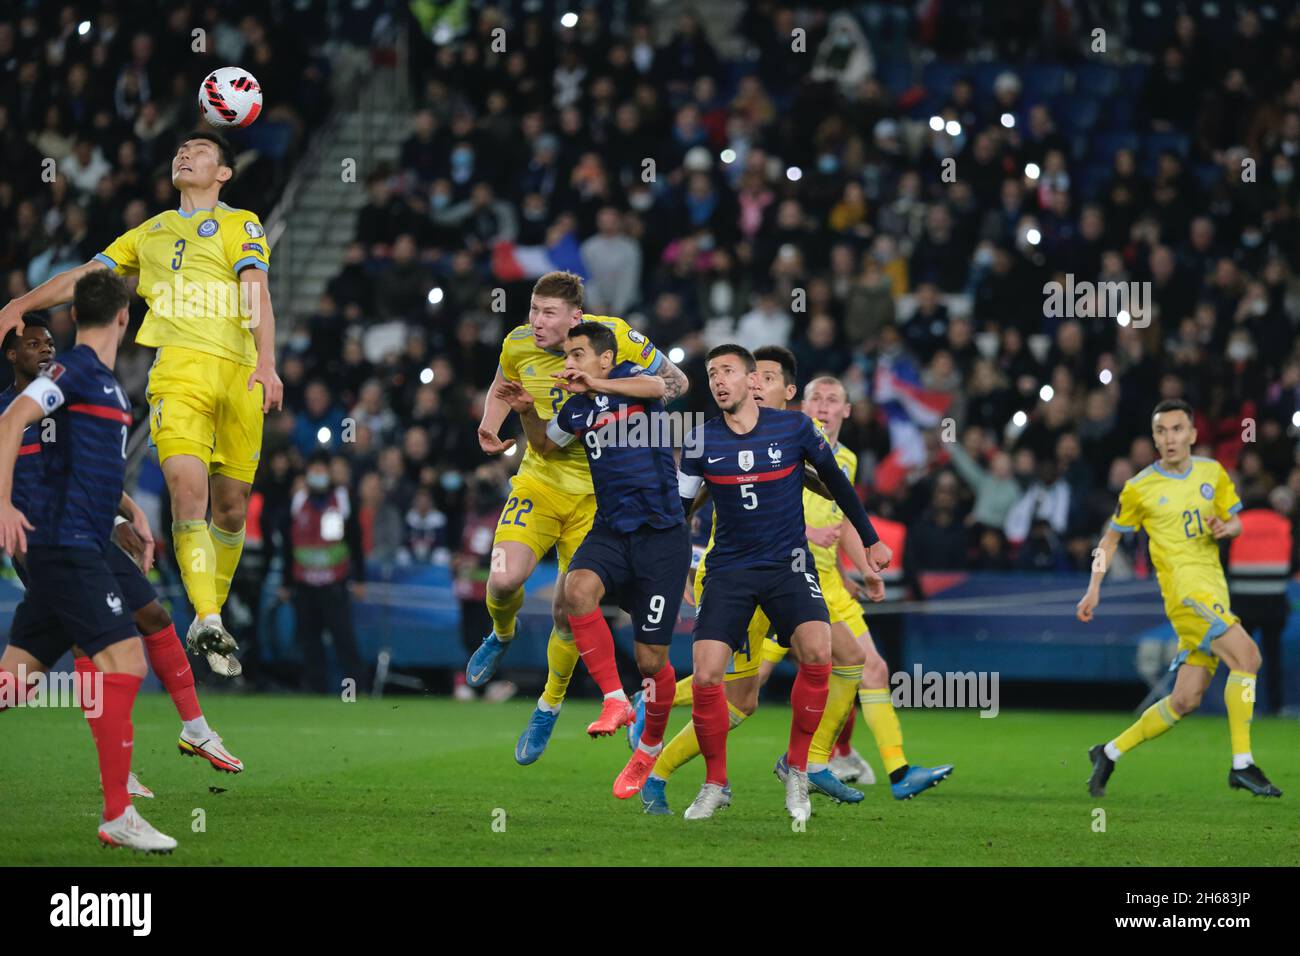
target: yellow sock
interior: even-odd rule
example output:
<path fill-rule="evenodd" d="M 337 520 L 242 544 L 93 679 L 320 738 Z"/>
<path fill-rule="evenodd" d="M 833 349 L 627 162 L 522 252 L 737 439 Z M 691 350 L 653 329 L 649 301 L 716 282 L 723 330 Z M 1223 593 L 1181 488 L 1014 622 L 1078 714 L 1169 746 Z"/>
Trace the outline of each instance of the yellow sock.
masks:
<path fill-rule="evenodd" d="M 678 769 L 701 753 L 692 721 L 688 723 L 665 745 L 658 758 L 652 771 L 652 775 L 666 780 Z M 730 729 L 734 730 L 747 718 L 745 714 L 728 701 L 727 705 L 730 718 Z"/>
<path fill-rule="evenodd" d="M 673 703 L 674 707 L 693 705 L 693 676 L 689 675 L 682 678 L 676 683 L 675 692 Z"/>
<path fill-rule="evenodd" d="M 496 598 L 490 588 L 487 593 L 486 606 L 493 623 L 493 630 L 499 639 L 506 641 L 514 637 L 516 616 L 524 600 L 525 594 L 524 588 L 521 587 L 504 598 Z"/>
<path fill-rule="evenodd" d="M 887 774 L 908 764 L 904 753 L 901 726 L 894 708 L 888 688 L 861 688 L 858 693 L 862 714 L 874 738 Z"/>
<path fill-rule="evenodd" d="M 1115 746 L 1123 754 L 1141 743 L 1161 735 L 1174 726 L 1181 718 L 1170 705 L 1170 698 L 1166 696 L 1149 707 L 1138 720 L 1115 739 Z"/>
<path fill-rule="evenodd" d="M 216 559 L 212 540 L 206 520 L 174 521 L 172 527 L 174 553 L 187 595 L 198 616 L 202 617 L 220 612 L 220 605 L 217 599 L 216 579 Z"/>
<path fill-rule="evenodd" d="M 223 607 L 229 594 L 233 577 L 241 556 L 245 541 L 245 526 L 232 533 L 219 528 L 214 524 L 210 524 L 209 528 L 215 557 L 215 578 L 216 598 L 219 607 Z"/>
<path fill-rule="evenodd" d="M 1250 724 L 1253 717 L 1256 689 L 1256 675 L 1232 669 L 1229 673 L 1225 687 L 1224 698 L 1228 718 L 1232 751 L 1234 756 L 1250 753 Z"/>
<path fill-rule="evenodd" d="M 811 743 L 808 758 L 809 765 L 829 763 L 832 750 L 854 705 L 857 690 L 862 678 L 863 665 L 832 667 L 826 708 Z"/>
<path fill-rule="evenodd" d="M 553 628 L 550 635 L 547 648 L 548 676 L 541 698 L 552 707 L 559 707 L 565 697 L 570 680 L 579 659 L 579 652 L 571 634 L 564 634 Z"/>

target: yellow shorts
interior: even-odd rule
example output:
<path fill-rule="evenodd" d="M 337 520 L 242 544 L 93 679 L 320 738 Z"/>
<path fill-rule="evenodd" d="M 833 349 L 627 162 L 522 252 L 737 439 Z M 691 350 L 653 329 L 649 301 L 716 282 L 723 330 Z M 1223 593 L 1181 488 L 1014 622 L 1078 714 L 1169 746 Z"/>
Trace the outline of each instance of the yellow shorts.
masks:
<path fill-rule="evenodd" d="M 1209 645 L 1241 620 L 1229 608 L 1227 594 L 1208 592 L 1195 592 L 1184 598 L 1179 604 L 1166 607 L 1166 611 L 1178 637 L 1179 651 L 1169 670 L 1177 670 L 1183 663 L 1205 667 L 1212 676 L 1220 660 L 1213 653 Z"/>
<path fill-rule="evenodd" d="M 861 606 L 848 591 L 837 572 L 833 578 L 829 574 L 819 573 L 823 593 L 832 625 L 843 622 L 848 628 L 855 639 L 869 632 Z M 774 638 L 764 641 L 761 655 L 762 660 L 775 664 L 783 661 L 789 652 L 789 647 L 780 645 Z"/>
<path fill-rule="evenodd" d="M 525 474 L 516 474 L 511 481 L 511 491 L 498 523 L 494 539 L 494 547 L 504 541 L 518 542 L 529 546 L 539 560 L 554 546 L 557 550 L 560 574 L 565 573 L 574 554 L 591 528 L 596 510 L 595 494 L 574 495 L 556 491 L 542 482 Z"/>
<path fill-rule="evenodd" d="M 725 683 L 757 676 L 765 647 L 770 642 L 766 639 L 771 631 L 770 621 L 761 608 L 756 608 L 748 627 L 747 634 L 748 642 L 746 647 L 735 652 L 724 678 Z M 703 591 L 705 574 L 707 567 L 706 561 L 697 568 L 693 588 L 695 607 L 699 607 Z"/>
<path fill-rule="evenodd" d="M 255 367 L 193 349 L 170 345 L 159 347 L 149 374 L 146 397 L 150 410 L 150 435 L 162 463 L 174 455 L 193 455 L 203 461 L 211 474 L 219 474 L 252 484 L 259 463 L 263 429 L 263 391 L 260 385 L 249 391 L 246 384 Z"/>

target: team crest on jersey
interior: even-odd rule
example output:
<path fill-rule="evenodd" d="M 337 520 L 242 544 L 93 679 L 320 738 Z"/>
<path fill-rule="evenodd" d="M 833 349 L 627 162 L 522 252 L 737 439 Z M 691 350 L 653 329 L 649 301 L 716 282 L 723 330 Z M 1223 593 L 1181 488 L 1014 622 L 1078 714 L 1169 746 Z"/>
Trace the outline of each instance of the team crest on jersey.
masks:
<path fill-rule="evenodd" d="M 259 238 L 265 235 L 263 227 L 251 221 L 246 221 L 243 227 L 247 234 L 252 238 Z"/>
<path fill-rule="evenodd" d="M 1214 488 L 1208 483 L 1203 483 L 1200 487 L 1200 491 L 1203 497 L 1207 500 L 1212 500 L 1214 495 Z"/>
<path fill-rule="evenodd" d="M 779 464 L 782 458 L 782 452 L 778 446 L 773 442 L 766 451 L 770 462 L 774 466 Z"/>
<path fill-rule="evenodd" d="M 218 222 L 214 219 L 210 218 L 201 223 L 198 228 L 197 232 L 200 237 L 210 237 L 216 234 L 218 230 Z"/>
<path fill-rule="evenodd" d="M 608 409 L 609 405 L 609 400 L 608 396 L 599 393 L 595 398 L 595 404 L 598 410 L 604 411 Z"/>
<path fill-rule="evenodd" d="M 162 226 L 161 220 L 155 222 L 151 227 L 150 231 L 154 231 L 159 230 Z"/>
<path fill-rule="evenodd" d="M 748 472 L 753 469 L 754 461 L 754 456 L 752 451 L 748 450 L 741 450 L 738 455 L 738 465 L 742 471 Z"/>

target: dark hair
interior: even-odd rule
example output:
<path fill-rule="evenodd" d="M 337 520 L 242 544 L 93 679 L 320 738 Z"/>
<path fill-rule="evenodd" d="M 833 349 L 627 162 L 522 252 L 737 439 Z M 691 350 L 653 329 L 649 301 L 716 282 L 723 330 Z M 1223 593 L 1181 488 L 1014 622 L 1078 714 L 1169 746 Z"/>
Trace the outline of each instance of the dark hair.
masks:
<path fill-rule="evenodd" d="M 0 352 L 7 356 L 8 350 L 18 348 L 20 336 L 16 329 L 11 329 L 4 337 L 0 345 Z M 45 328 L 48 332 L 49 326 L 47 320 L 41 315 L 25 316 L 23 320 L 26 328 Z"/>
<path fill-rule="evenodd" d="M 79 328 L 102 327 L 111 324 L 118 313 L 129 304 L 129 292 L 123 279 L 115 273 L 105 268 L 84 274 L 75 284 L 73 301 L 74 319 Z"/>
<path fill-rule="evenodd" d="M 774 345 L 760 347 L 754 351 L 753 356 L 754 360 L 770 361 L 779 364 L 782 370 L 785 384 L 788 386 L 797 385 L 797 363 L 794 354 L 788 349 L 782 346 Z"/>
<path fill-rule="evenodd" d="M 594 352 L 598 355 L 608 351 L 614 353 L 617 359 L 617 340 L 612 329 L 602 323 L 591 321 L 583 321 L 570 328 L 566 338 L 573 339 L 586 336 Z"/>
<path fill-rule="evenodd" d="M 1152 418 L 1161 413 L 1173 411 L 1183 411 L 1187 416 L 1190 422 L 1193 418 L 1193 410 L 1191 405 L 1186 401 L 1182 399 L 1167 399 L 1159 402 L 1155 407 L 1152 413 Z"/>
<path fill-rule="evenodd" d="M 745 365 L 746 372 L 752 372 L 756 370 L 755 357 L 751 352 L 742 346 L 732 343 L 726 343 L 717 346 L 708 352 L 706 356 L 706 363 L 718 357 L 732 355 L 739 357 Z"/>
<path fill-rule="evenodd" d="M 177 147 L 190 140 L 205 140 L 215 145 L 218 151 L 218 161 L 220 165 L 225 166 L 231 169 L 232 175 L 225 185 L 227 185 L 234 180 L 235 176 L 234 152 L 228 140 L 219 133 L 212 130 L 198 129 L 185 134 L 179 141 Z"/>

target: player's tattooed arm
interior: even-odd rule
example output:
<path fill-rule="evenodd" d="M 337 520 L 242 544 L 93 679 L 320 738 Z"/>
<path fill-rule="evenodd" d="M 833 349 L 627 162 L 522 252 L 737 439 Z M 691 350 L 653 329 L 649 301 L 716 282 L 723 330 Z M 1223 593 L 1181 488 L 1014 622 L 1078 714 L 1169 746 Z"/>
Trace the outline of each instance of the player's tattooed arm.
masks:
<path fill-rule="evenodd" d="M 664 357 L 662 364 L 655 374 L 665 382 L 665 389 L 662 399 L 666 404 L 686 394 L 689 388 L 689 381 L 686 375 L 671 361 Z"/>
<path fill-rule="evenodd" d="M 585 394 L 589 392 L 595 392 L 629 398 L 651 399 L 665 399 L 667 390 L 667 382 L 657 375 L 632 375 L 627 377 L 595 379 L 583 372 L 571 369 L 567 369 L 554 375 L 558 386 L 570 394 Z"/>

